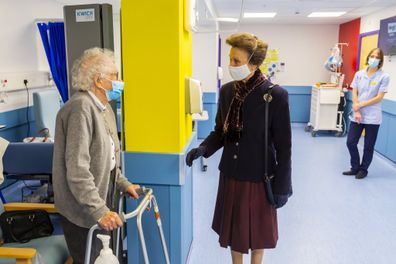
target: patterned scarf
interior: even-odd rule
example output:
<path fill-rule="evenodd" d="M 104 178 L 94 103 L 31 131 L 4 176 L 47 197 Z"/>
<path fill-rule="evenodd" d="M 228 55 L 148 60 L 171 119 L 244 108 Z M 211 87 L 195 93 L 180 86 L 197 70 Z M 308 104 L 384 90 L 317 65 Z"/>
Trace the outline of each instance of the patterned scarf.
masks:
<path fill-rule="evenodd" d="M 249 94 L 256 88 L 265 82 L 265 78 L 259 69 L 257 69 L 254 74 L 247 82 L 239 81 L 234 82 L 234 96 L 231 102 L 223 127 L 223 132 L 227 140 L 231 142 L 235 142 L 239 140 L 242 135 L 243 127 L 243 115 L 242 110 L 244 101 Z"/>

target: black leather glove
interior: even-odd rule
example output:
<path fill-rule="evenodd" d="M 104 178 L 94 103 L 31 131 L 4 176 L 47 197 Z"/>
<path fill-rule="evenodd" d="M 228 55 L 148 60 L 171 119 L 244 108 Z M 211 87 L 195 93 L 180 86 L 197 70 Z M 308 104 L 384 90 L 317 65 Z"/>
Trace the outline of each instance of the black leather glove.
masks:
<path fill-rule="evenodd" d="M 283 207 L 287 202 L 289 197 L 289 195 L 280 195 L 274 194 L 275 206 L 276 209 Z"/>
<path fill-rule="evenodd" d="M 204 155 L 206 151 L 206 148 L 203 146 L 199 146 L 198 148 L 194 148 L 189 151 L 186 156 L 186 164 L 191 167 L 194 160 Z"/>

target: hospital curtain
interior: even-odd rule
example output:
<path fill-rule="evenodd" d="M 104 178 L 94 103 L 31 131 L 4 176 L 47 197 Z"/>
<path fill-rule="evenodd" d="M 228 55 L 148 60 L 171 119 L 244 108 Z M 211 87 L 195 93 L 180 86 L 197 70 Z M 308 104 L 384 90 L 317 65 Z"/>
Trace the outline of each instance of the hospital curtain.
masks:
<path fill-rule="evenodd" d="M 69 98 L 68 94 L 66 54 L 65 45 L 64 26 L 64 22 L 49 22 L 48 24 L 44 23 L 39 23 L 37 24 L 50 68 L 53 79 L 57 87 L 63 101 L 65 103 Z"/>

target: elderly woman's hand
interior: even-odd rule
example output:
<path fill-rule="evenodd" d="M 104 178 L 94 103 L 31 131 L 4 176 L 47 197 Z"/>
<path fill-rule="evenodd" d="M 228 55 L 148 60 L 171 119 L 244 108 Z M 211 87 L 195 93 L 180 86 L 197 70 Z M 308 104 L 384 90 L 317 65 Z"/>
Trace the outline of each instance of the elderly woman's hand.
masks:
<path fill-rule="evenodd" d="M 136 190 L 140 188 L 140 185 L 132 184 L 127 188 L 127 193 L 132 197 L 136 199 L 140 198 L 139 197 L 139 196 L 136 191 Z"/>
<path fill-rule="evenodd" d="M 101 228 L 107 231 L 110 231 L 117 228 L 122 226 L 123 224 L 122 220 L 116 212 L 109 211 L 99 219 L 98 223 Z"/>

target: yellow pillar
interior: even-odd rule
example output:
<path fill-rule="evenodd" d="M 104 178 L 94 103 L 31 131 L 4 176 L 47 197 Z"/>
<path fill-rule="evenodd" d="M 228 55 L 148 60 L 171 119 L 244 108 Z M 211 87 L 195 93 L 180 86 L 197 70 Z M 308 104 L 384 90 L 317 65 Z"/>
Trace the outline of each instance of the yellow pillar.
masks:
<path fill-rule="evenodd" d="M 185 165 L 185 153 L 196 145 L 196 135 L 192 133 L 192 121 L 190 115 L 185 114 L 185 77 L 191 76 L 192 66 L 192 48 L 191 33 L 184 26 L 185 0 L 122 0 L 121 6 L 123 80 L 126 82 L 123 101 L 124 119 L 124 173 L 133 182 L 152 188 L 159 203 L 165 238 L 167 243 L 171 263 L 186 263 L 192 242 L 192 214 L 193 210 L 192 195 L 192 170 Z M 144 213 L 143 220 L 147 246 L 151 263 L 164 263 L 154 216 L 150 213 Z M 129 220 L 127 224 L 128 238 L 128 263 L 143 263 L 135 222 Z M 127 208 L 128 213 L 137 207 L 129 198 Z"/>
<path fill-rule="evenodd" d="M 185 76 L 191 76 L 192 66 L 192 50 L 191 33 L 183 27 L 185 0 L 165 0 L 147 1 L 123 0 L 121 9 L 122 21 L 122 53 L 123 77 L 126 84 L 124 95 L 124 115 L 125 151 L 172 153 L 180 153 L 191 135 L 191 116 L 185 114 Z"/>

